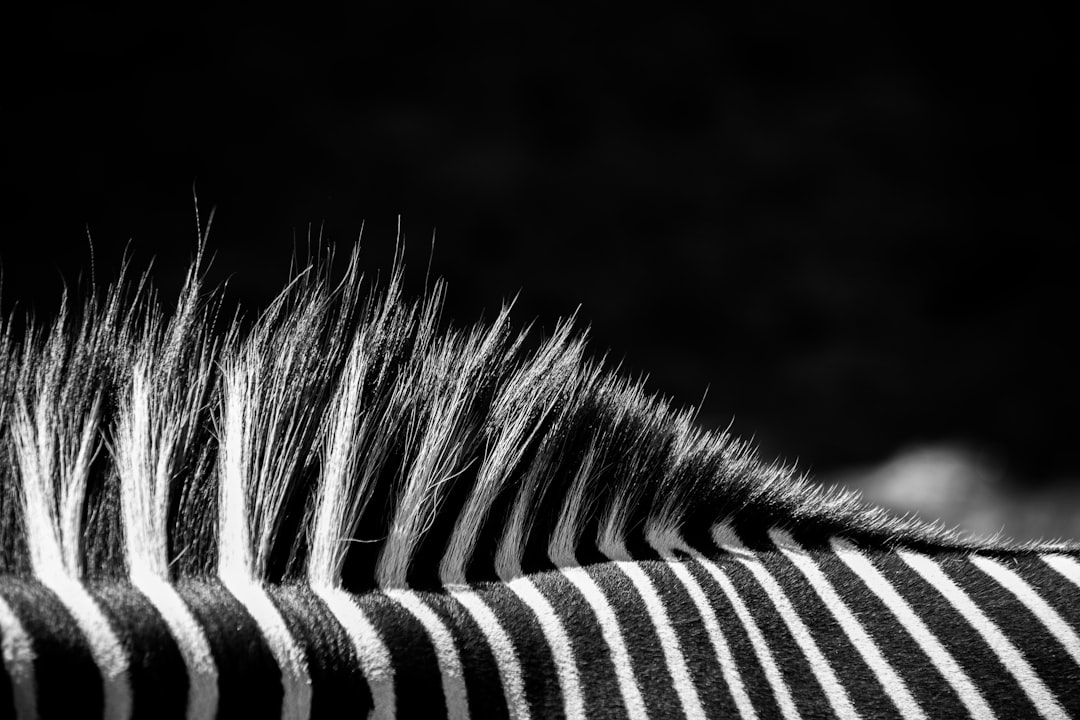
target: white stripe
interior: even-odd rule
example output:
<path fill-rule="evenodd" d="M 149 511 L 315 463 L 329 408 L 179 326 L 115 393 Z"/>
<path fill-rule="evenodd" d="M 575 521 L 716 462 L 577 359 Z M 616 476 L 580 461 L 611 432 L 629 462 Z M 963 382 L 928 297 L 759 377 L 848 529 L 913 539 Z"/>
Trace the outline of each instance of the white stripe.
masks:
<path fill-rule="evenodd" d="M 645 605 L 650 619 L 658 635 L 668 671 L 672 678 L 684 715 L 690 720 L 705 719 L 705 714 L 685 661 L 677 636 L 672 627 L 666 610 L 651 581 L 639 564 L 633 561 L 620 561 L 613 562 L 633 583 Z"/>
<path fill-rule="evenodd" d="M 1044 562 L 1079 588 L 1080 588 L 1080 564 L 1073 558 L 1068 556 L 1057 554 L 1041 555 Z"/>
<path fill-rule="evenodd" d="M 524 688 L 521 666 L 512 642 L 496 616 L 481 597 L 470 589 L 462 587 L 448 587 L 448 593 L 461 604 L 472 617 L 487 640 L 496 661 L 510 717 L 516 720 L 528 720 L 531 716 Z"/>
<path fill-rule="evenodd" d="M 187 719 L 192 720 L 211 720 L 216 716 L 218 705 L 218 675 L 216 665 L 203 630 L 173 586 L 168 582 L 151 573 L 132 573 L 132 583 L 157 610 L 166 624 L 184 661 L 188 680 Z"/>
<path fill-rule="evenodd" d="M 749 698 L 735 662 L 714 610 L 701 587 L 684 562 L 678 559 L 670 552 L 657 548 L 666 564 L 683 586 L 694 603 L 702 619 L 707 634 L 714 649 L 719 667 L 741 718 L 745 720 L 757 720 L 757 714 Z"/>
<path fill-rule="evenodd" d="M 342 589 L 321 585 L 312 586 L 313 592 L 321 599 L 349 637 L 360 663 L 361 669 L 370 687 L 374 707 L 369 720 L 395 720 L 396 702 L 394 687 L 394 674 L 389 651 L 376 630 L 352 596 Z"/>
<path fill-rule="evenodd" d="M 558 569 L 576 587 L 593 610 L 599 624 L 602 635 L 611 652 L 611 659 L 628 716 L 637 720 L 645 720 L 648 715 L 615 614 L 605 595 L 584 568 L 567 566 Z"/>
<path fill-rule="evenodd" d="M 36 698 L 36 685 L 34 669 L 35 653 L 29 636 L 16 615 L 4 599 L 0 596 L 0 651 L 4 666 L 11 683 L 17 720 L 33 720 L 37 717 Z"/>
<path fill-rule="evenodd" d="M 312 688 L 303 651 L 293 639 L 283 618 L 261 584 L 252 581 L 229 580 L 223 577 L 222 581 L 227 590 L 243 605 L 259 628 L 280 670 L 283 692 L 281 720 L 307 720 L 310 715 Z"/>
<path fill-rule="evenodd" d="M 434 647 L 441 678 L 448 716 L 450 720 L 468 720 L 469 716 L 468 700 L 461 661 L 451 633 L 439 617 L 414 593 L 406 590 L 395 589 L 386 591 L 386 595 L 395 601 L 415 617 L 423 626 L 430 638 Z"/>
<path fill-rule="evenodd" d="M 831 666 L 818 647 L 811 634 L 783 590 L 763 565 L 742 545 L 734 531 L 724 525 L 718 525 L 713 528 L 714 540 L 721 548 L 730 553 L 750 571 L 768 596 L 805 656 L 812 672 L 822 688 L 833 711 L 837 716 L 850 720 L 859 717 L 846 691 L 837 678 Z"/>
<path fill-rule="evenodd" d="M 794 703 L 789 690 L 777 666 L 768 644 L 752 616 L 733 585 L 721 568 L 700 553 L 695 550 L 690 553 L 718 584 L 732 606 L 749 639 L 783 716 L 787 720 L 798 720 L 800 715 Z"/>
<path fill-rule="evenodd" d="M 1080 638 L 1056 611 L 1026 582 L 1022 578 L 999 563 L 987 557 L 973 556 L 971 561 L 1017 597 L 1062 645 L 1074 662 L 1080 665 Z"/>
<path fill-rule="evenodd" d="M 801 546 L 796 543 L 791 536 L 781 530 L 770 530 L 769 535 L 780 550 L 802 573 L 826 606 L 832 613 L 856 649 L 866 662 L 878 681 L 904 718 L 925 719 L 926 715 L 895 670 L 882 655 L 878 647 L 830 584 L 816 564 Z"/>
<path fill-rule="evenodd" d="M 1067 716 L 1057 700 L 1031 667 L 1023 656 L 988 617 L 981 611 L 962 589 L 955 584 L 938 566 L 931 558 L 911 551 L 898 551 L 898 555 L 911 567 L 946 598 L 947 600 L 982 637 L 1007 670 L 1017 681 L 1022 689 L 1043 717 L 1064 720 Z"/>
<path fill-rule="evenodd" d="M 553 608 L 544 596 L 527 576 L 520 576 L 506 583 L 509 588 L 532 610 L 539 623 L 553 656 L 564 703 L 564 717 L 569 718 L 584 718 L 585 711 L 578 670 L 575 662 L 572 645 L 568 636 Z"/>
<path fill-rule="evenodd" d="M 838 538 L 832 538 L 830 544 L 839 557 L 889 609 L 943 677 L 955 691 L 970 715 L 977 718 L 991 718 L 995 716 L 980 692 L 949 652 L 883 575 L 851 544 Z"/>
<path fill-rule="evenodd" d="M 103 717 L 109 720 L 125 720 L 131 716 L 132 706 L 132 696 L 128 671 L 128 661 L 125 651 L 102 611 L 81 583 L 62 572 L 47 572 L 38 576 L 44 585 L 51 590 L 70 613 L 87 640 L 92 657 L 102 676 L 104 696 L 104 706 Z"/>

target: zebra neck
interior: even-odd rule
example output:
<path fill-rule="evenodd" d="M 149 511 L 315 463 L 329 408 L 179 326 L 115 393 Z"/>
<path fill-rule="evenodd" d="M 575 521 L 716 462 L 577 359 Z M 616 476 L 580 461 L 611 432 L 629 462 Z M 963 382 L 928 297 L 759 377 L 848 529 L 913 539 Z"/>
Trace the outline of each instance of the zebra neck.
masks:
<path fill-rule="evenodd" d="M 151 582 L 0 578 L 0 627 L 7 680 L 0 694 L 12 717 L 57 716 L 100 708 L 104 717 L 332 717 L 343 707 L 374 710 L 376 716 L 593 717 L 739 716 L 743 717 L 1003 715 L 1002 708 L 1056 718 L 1080 712 L 1076 681 L 1080 673 L 1080 557 L 1074 552 L 986 552 L 869 547 L 836 536 L 811 544 L 777 528 L 757 536 L 723 525 L 713 528 L 714 546 L 700 549 L 683 542 L 655 547 L 651 557 L 566 565 L 496 581 L 456 584 L 426 590 L 380 588 L 359 592 L 309 584 L 247 585 L 207 577 Z"/>

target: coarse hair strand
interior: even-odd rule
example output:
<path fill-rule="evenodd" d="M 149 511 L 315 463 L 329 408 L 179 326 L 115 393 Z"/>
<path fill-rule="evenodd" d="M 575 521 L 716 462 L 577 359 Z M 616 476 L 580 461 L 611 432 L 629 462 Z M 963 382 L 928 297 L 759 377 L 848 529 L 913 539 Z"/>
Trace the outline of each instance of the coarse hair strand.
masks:
<path fill-rule="evenodd" d="M 0 323 L 0 573 L 61 572 L 74 577 L 238 577 L 259 582 L 305 581 L 317 586 L 351 589 L 437 586 L 510 577 L 548 567 L 646 554 L 650 538 L 699 537 L 718 521 L 849 535 L 866 543 L 1006 547 L 996 539 L 977 540 L 864 505 L 849 493 L 821 489 L 785 466 L 762 461 L 732 434 L 699 428 L 693 409 L 680 410 L 586 353 L 586 338 L 570 318 L 536 341 L 533 330 L 514 331 L 507 305 L 493 321 L 464 328 L 444 327 L 442 308 L 447 286 L 439 279 L 417 300 L 404 299 L 400 251 L 386 283 L 367 283 L 355 250 L 337 282 L 325 257 L 296 270 L 288 286 L 253 323 L 220 320 L 220 293 L 205 291 L 202 243 L 175 308 L 166 313 L 146 274 L 131 283 L 126 267 L 118 283 L 77 305 L 66 295 L 57 318 L 47 326 L 30 319 L 18 338 L 10 318 Z"/>

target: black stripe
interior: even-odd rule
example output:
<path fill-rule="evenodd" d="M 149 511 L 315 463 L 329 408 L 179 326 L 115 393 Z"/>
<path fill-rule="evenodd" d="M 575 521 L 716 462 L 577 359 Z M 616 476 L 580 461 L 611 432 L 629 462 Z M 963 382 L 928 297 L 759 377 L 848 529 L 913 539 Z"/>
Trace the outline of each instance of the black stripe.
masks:
<path fill-rule="evenodd" d="M 992 709 L 999 713 L 1006 709 L 1005 717 L 1026 717 L 1035 715 L 1036 711 L 1014 678 L 1009 674 L 983 639 L 960 613 L 955 610 L 945 597 L 899 557 L 890 553 L 874 553 L 871 560 L 953 657 Z M 946 555 L 934 557 L 940 567 Z"/>
<path fill-rule="evenodd" d="M 165 623 L 150 601 L 130 585 L 109 582 L 87 587 L 107 619 L 128 657 L 128 671 L 132 690 L 134 718 L 169 718 L 180 720 L 185 717 L 188 691 L 188 680 L 183 658 Z"/>
<path fill-rule="evenodd" d="M 453 638 L 462 665 L 471 715 L 486 718 L 508 718 L 509 714 L 498 668 L 490 647 L 479 626 L 468 612 L 458 603 L 448 596 L 441 593 L 424 592 L 420 598 L 444 624 Z"/>
<path fill-rule="evenodd" d="M 747 567 L 732 558 L 720 558 L 717 563 L 724 571 L 756 623 L 769 648 L 799 712 L 805 717 L 830 716 L 832 712 L 831 706 L 805 655 L 770 598 Z"/>
<path fill-rule="evenodd" d="M 510 639 L 521 667 L 523 684 L 527 702 L 535 717 L 556 720 L 564 717 L 564 702 L 552 653 L 538 620 L 532 610 L 509 588 L 499 583 L 481 583 L 471 588 L 483 598 Z"/>
<path fill-rule="evenodd" d="M 268 593 L 281 615 L 293 639 L 304 651 L 312 687 L 311 719 L 316 720 L 341 716 L 343 707 L 357 717 L 365 717 L 373 707 L 372 695 L 349 637 L 321 600 L 307 588 L 295 586 L 277 586 L 269 589 Z"/>
<path fill-rule="evenodd" d="M 947 575 L 957 583 L 1019 651 L 1050 691 L 1073 717 L 1080 716 L 1080 669 L 1062 645 L 1014 594 L 965 558 L 957 558 L 942 564 Z M 1010 570 L 1016 565 L 1009 557 L 999 557 L 995 560 Z"/>
<path fill-rule="evenodd" d="M 614 563 L 606 562 L 588 566 L 586 570 L 603 592 L 613 609 L 634 669 L 634 675 L 649 715 L 655 717 L 663 717 L 665 713 L 681 707 L 665 658 L 658 635 L 645 604 L 633 582 Z"/>
<path fill-rule="evenodd" d="M 964 717 L 967 712 L 957 693 L 932 663 L 926 653 L 899 621 L 888 606 L 870 590 L 860 576 L 850 569 L 831 549 L 812 552 L 813 558 L 845 603 L 877 645 L 882 654 L 905 683 L 910 693 L 928 715 L 938 717 Z"/>
<path fill-rule="evenodd" d="M 800 569 L 778 550 L 757 553 L 757 557 L 783 590 L 797 615 L 808 629 L 817 646 L 860 716 L 876 718 L 900 718 L 899 710 L 891 698 L 885 694 L 884 688 L 837 620 L 831 609 L 827 607 Z M 843 589 L 834 587 L 842 597 Z"/>
<path fill-rule="evenodd" d="M 1074 631 L 1080 634 L 1080 587 L 1067 580 L 1039 557 L 1034 555 L 1018 556 L 1010 568 L 1019 575 L 1053 608 Z"/>
<path fill-rule="evenodd" d="M 649 577 L 662 601 L 677 637 L 683 657 L 707 717 L 738 717 L 737 706 L 719 668 L 717 655 L 707 632 L 700 612 L 682 583 L 665 561 L 644 561 L 639 564 Z"/>
<path fill-rule="evenodd" d="M 559 571 L 550 571 L 531 576 L 531 580 L 555 610 L 571 643 L 573 656 L 576 662 L 586 715 L 590 717 L 625 717 L 626 713 L 615 672 L 610 651 L 604 639 L 594 612 L 592 608 L 571 582 Z"/>
<path fill-rule="evenodd" d="M 401 718 L 446 717 L 447 713 L 443 688 L 433 645 L 421 623 L 409 612 L 383 594 L 373 592 L 358 597 L 358 603 L 388 648 L 394 675 L 394 687 L 396 703 L 396 715 Z"/>
<path fill-rule="evenodd" d="M 698 561 L 687 563 L 687 566 L 699 584 L 717 615 L 718 623 L 727 641 L 733 657 L 735 668 L 742 679 L 744 687 L 756 712 L 760 718 L 774 718 L 782 716 L 777 697 L 768 681 L 745 628 L 727 597 L 713 578 Z"/>
<path fill-rule="evenodd" d="M 185 579 L 177 583 L 177 591 L 203 629 L 217 668 L 219 699 L 218 717 L 226 718 L 233 717 L 279 719 L 281 715 L 283 694 L 280 671 L 255 622 L 246 610 L 219 581 L 211 579 Z"/>
<path fill-rule="evenodd" d="M 102 717 L 104 706 L 102 676 L 92 656 L 85 638 L 72 617 L 53 593 L 37 582 L 0 576 L 0 592 L 20 620 L 26 632 L 33 640 L 38 716 L 44 720 L 54 718 L 66 720 L 72 717 Z"/>

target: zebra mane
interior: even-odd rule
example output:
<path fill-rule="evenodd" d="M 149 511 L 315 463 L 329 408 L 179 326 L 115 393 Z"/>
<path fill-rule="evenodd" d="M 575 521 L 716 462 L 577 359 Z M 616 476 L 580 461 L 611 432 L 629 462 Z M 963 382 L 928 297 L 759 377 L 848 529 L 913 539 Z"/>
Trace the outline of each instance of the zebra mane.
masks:
<path fill-rule="evenodd" d="M 88 578 L 242 576 L 266 582 L 310 582 L 351 588 L 425 586 L 502 578 L 561 565 L 648 555 L 657 538 L 681 537 L 691 544 L 719 520 L 755 527 L 787 527 L 803 532 L 862 534 L 864 540 L 886 543 L 962 543 L 958 535 L 865 506 L 849 494 L 818 489 L 786 467 L 760 461 L 745 442 L 697 426 L 693 409 L 678 409 L 585 353 L 585 338 L 568 319 L 543 338 L 513 329 L 506 306 L 491 323 L 444 329 L 441 312 L 446 285 L 439 280 L 418 300 L 403 299 L 401 258 L 385 283 L 365 283 L 354 252 L 341 281 L 333 282 L 327 261 L 301 269 L 268 309 L 251 323 L 220 319 L 220 295 L 203 291 L 201 247 L 174 310 L 166 313 L 145 274 L 136 284 L 125 279 L 77 307 L 66 297 L 58 316 L 48 327 L 33 322 L 16 338 L 10 318 L 0 324 L 0 573 L 59 572 Z"/>

